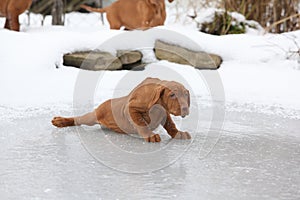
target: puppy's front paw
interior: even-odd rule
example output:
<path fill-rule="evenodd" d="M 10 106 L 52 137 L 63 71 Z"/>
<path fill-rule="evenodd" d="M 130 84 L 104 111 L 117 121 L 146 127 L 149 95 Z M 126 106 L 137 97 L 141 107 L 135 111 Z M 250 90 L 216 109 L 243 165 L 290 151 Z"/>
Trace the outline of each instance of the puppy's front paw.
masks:
<path fill-rule="evenodd" d="M 146 138 L 145 137 L 145 141 L 155 143 L 156 142 L 160 142 L 161 140 L 161 139 L 159 134 L 154 134 L 152 135 L 150 137 Z"/>
<path fill-rule="evenodd" d="M 51 121 L 53 125 L 60 128 L 70 126 L 74 126 L 74 120 L 71 118 L 55 117 L 54 117 L 52 121 Z"/>
<path fill-rule="evenodd" d="M 174 137 L 173 138 L 177 139 L 181 139 L 186 140 L 187 139 L 191 139 L 191 135 L 187 132 L 178 131 Z"/>

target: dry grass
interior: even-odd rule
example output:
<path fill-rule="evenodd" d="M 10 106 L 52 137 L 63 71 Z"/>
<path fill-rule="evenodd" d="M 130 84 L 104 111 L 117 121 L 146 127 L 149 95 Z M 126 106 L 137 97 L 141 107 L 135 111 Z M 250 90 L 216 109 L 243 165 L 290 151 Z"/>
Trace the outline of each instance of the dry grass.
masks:
<path fill-rule="evenodd" d="M 260 1 L 254 0 L 223 0 L 221 4 L 222 7 L 229 11 L 236 11 L 242 14 L 249 20 L 253 20 L 258 21 L 261 25 L 265 27 L 267 31 L 275 33 L 287 32 L 297 30 L 300 28 L 300 16 L 298 15 L 299 11 L 299 0 L 258 0 Z"/>

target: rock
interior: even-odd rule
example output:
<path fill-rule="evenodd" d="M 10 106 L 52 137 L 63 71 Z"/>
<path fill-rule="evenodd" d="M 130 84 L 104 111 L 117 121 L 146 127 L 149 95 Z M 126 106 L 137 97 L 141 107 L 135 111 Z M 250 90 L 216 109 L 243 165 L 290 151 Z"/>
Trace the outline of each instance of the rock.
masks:
<path fill-rule="evenodd" d="M 155 43 L 155 54 L 157 58 L 161 60 L 165 60 L 176 63 L 180 64 L 184 64 L 194 66 L 195 68 L 202 69 L 218 69 L 220 66 L 222 62 L 222 58 L 219 56 L 214 54 L 210 54 L 203 52 L 196 52 L 177 45 L 170 44 L 157 40 Z"/>
<path fill-rule="evenodd" d="M 69 54 L 64 55 L 63 58 L 64 62 L 62 63 L 66 66 L 71 66 L 83 69 L 90 70 L 98 71 L 99 70 L 117 70 L 122 69 L 122 64 L 120 60 L 116 57 L 107 52 L 96 52 L 92 51 L 94 52 L 80 52 Z"/>
<path fill-rule="evenodd" d="M 126 65 L 136 63 L 141 61 L 142 60 L 142 56 L 143 56 L 141 52 L 137 51 L 122 50 L 118 50 L 117 52 L 117 56 L 120 60 L 123 65 Z"/>
<path fill-rule="evenodd" d="M 63 57 L 63 65 L 67 66 L 71 66 L 79 68 L 81 67 L 82 63 L 86 58 L 88 54 L 88 52 L 76 52 L 78 53 L 73 53 L 65 54 Z M 90 62 L 93 62 L 91 59 Z"/>
<path fill-rule="evenodd" d="M 132 64 L 123 65 L 122 69 L 127 70 L 137 71 L 141 71 L 145 69 L 146 64 L 141 62 L 137 62 Z"/>

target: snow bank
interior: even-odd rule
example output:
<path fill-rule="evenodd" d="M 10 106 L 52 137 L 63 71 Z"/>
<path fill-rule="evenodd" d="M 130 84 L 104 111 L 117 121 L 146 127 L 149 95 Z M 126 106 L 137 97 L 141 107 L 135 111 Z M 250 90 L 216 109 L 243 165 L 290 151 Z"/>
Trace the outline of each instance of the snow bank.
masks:
<path fill-rule="evenodd" d="M 95 49 L 107 40 L 125 32 L 109 30 L 105 27 L 93 27 L 87 28 L 44 26 L 46 27 L 23 27 L 24 32 L 17 33 L 0 29 L 0 90 L 1 94 L 0 107 L 19 109 L 47 107 L 65 105 L 72 105 L 74 88 L 77 76 L 80 70 L 62 66 L 62 54 L 70 52 Z M 298 49 L 294 41 L 299 42 L 300 32 L 277 35 L 239 35 L 213 36 L 198 32 L 190 26 L 186 27 L 179 24 L 173 24 L 157 28 L 155 30 L 167 30 L 184 35 L 198 45 L 188 45 L 192 48 L 199 48 L 207 52 L 218 54 L 223 58 L 224 62 L 218 72 L 223 82 L 227 103 L 242 105 L 247 104 L 265 106 L 273 106 L 285 109 L 300 110 L 300 74 L 299 65 L 296 60 L 287 60 L 288 51 Z M 99 102 L 111 96 L 113 92 L 119 89 L 115 87 L 121 78 L 132 73 L 139 79 L 146 74 L 151 74 L 152 66 L 148 66 L 145 72 L 129 72 L 125 71 L 111 72 L 97 72 L 105 77 L 100 81 L 105 82 L 104 86 L 98 87 L 98 93 L 94 96 Z M 177 39 L 167 35 L 146 32 L 137 32 L 140 43 L 128 42 L 122 39 L 119 45 L 108 47 L 112 50 L 122 47 L 137 49 L 140 44 L 147 45 L 142 47 L 146 57 L 150 60 L 154 57 L 148 52 L 153 46 L 153 41 L 158 38 L 184 45 L 192 44 L 182 39 Z M 185 77 L 194 76 L 196 70 L 188 66 L 182 66 L 160 61 L 163 65 L 171 67 L 180 74 L 184 74 Z M 210 99 L 207 89 L 201 86 L 196 92 L 195 97 L 200 95 L 202 99 Z M 200 84 L 198 78 L 190 78 L 190 84 L 196 87 Z M 132 86 L 123 85 L 121 90 L 125 92 L 130 91 Z"/>

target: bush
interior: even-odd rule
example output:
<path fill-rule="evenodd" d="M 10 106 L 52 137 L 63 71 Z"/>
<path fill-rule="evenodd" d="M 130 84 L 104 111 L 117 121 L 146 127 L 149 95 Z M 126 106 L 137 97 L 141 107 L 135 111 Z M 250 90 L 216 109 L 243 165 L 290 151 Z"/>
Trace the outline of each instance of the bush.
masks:
<path fill-rule="evenodd" d="M 259 22 L 262 26 L 266 28 L 267 31 L 275 33 L 279 33 L 297 30 L 300 28 L 299 12 L 300 8 L 299 0 L 240 0 L 222 0 L 222 6 L 225 10 L 238 12 L 244 15 L 247 19 L 252 20 Z"/>
<path fill-rule="evenodd" d="M 255 29 L 259 29 L 260 25 L 257 23 L 253 21 L 247 21 L 244 16 L 238 13 L 233 12 L 229 12 L 222 10 L 211 9 L 206 11 L 201 17 L 194 19 L 198 23 L 198 27 L 200 31 L 207 33 L 216 35 L 235 34 L 240 34 L 244 33 L 250 28 Z"/>

